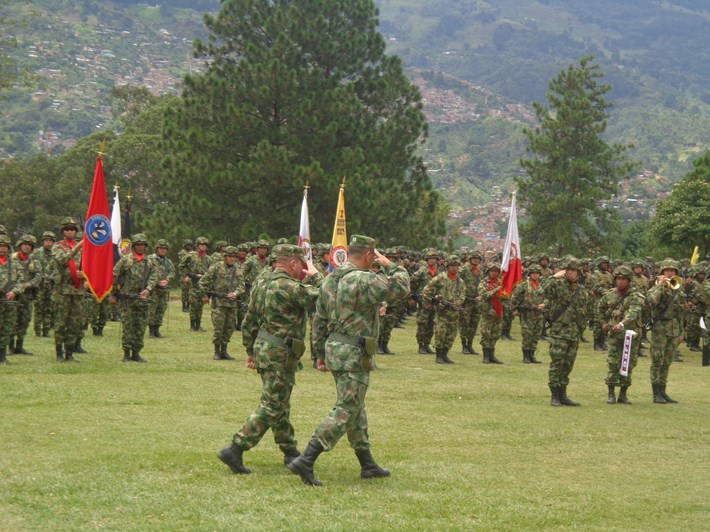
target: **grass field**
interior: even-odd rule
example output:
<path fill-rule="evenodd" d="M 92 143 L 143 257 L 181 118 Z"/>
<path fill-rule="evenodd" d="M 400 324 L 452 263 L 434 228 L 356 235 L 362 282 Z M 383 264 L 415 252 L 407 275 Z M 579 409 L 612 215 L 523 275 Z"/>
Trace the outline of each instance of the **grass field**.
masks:
<path fill-rule="evenodd" d="M 282 464 L 282 456 L 269 433 L 244 459 L 252 475 L 234 476 L 215 456 L 258 403 L 261 380 L 245 366 L 240 334 L 230 345 L 237 362 L 212 361 L 211 333 L 188 333 L 188 318 L 173 301 L 163 339 L 146 339 L 148 364 L 121 363 L 118 323 L 108 324 L 105 338 L 86 337 L 89 354 L 79 356 L 80 364 L 56 364 L 51 339 L 29 337 L 26 344 L 34 356 L 10 356 L 10 365 L 0 367 L 0 530 L 286 530 L 453 530 L 572 529 L 595 530 L 707 530 L 710 522 L 710 441 L 708 369 L 700 366 L 700 355 L 683 349 L 685 363 L 673 363 L 668 391 L 679 405 L 653 405 L 648 376 L 649 358 L 640 359 L 629 394 L 634 405 L 606 405 L 605 357 L 583 343 L 568 392 L 583 407 L 549 407 L 546 365 L 523 365 L 518 342 L 500 342 L 496 353 L 505 366 L 482 365 L 480 356 L 463 356 L 457 343 L 451 353 L 456 365 L 435 365 L 433 356 L 416 355 L 413 318 L 395 332 L 390 346 L 398 355 L 378 357 L 379 370 L 373 374 L 367 400 L 373 456 L 393 473 L 391 479 L 360 480 L 358 463 L 346 440 L 316 462 L 316 477 L 324 482 L 324 488 L 308 488 Z M 332 378 L 308 367 L 298 374 L 292 402 L 292 419 L 301 449 L 335 400 Z M 547 362 L 545 343 L 537 356 Z"/>

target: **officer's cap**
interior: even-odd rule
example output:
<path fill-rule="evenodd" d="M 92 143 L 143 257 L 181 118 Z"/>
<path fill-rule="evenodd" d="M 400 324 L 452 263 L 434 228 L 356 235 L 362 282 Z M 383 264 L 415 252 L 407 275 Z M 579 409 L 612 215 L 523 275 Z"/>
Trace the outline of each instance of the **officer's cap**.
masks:
<path fill-rule="evenodd" d="M 299 246 L 291 244 L 278 244 L 272 249 L 271 254 L 275 257 L 294 257 L 299 259 L 304 260 L 304 254 L 303 249 Z"/>
<path fill-rule="evenodd" d="M 351 237 L 349 246 L 354 247 L 374 248 L 376 244 L 376 240 L 374 238 L 362 235 L 358 235 L 354 234 Z"/>

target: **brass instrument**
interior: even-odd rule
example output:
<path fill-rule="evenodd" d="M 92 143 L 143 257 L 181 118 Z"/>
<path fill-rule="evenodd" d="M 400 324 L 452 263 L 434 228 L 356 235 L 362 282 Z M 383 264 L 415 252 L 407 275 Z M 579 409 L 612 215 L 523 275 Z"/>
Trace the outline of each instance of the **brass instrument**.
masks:
<path fill-rule="evenodd" d="M 674 276 L 664 282 L 673 290 L 678 290 L 682 287 L 684 283 L 682 278 L 678 276 Z"/>

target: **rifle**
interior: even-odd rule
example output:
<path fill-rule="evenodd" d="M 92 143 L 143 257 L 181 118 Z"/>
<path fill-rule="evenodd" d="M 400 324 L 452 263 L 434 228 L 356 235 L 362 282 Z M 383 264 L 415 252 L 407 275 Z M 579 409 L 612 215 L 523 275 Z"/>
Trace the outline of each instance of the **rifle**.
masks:
<path fill-rule="evenodd" d="M 238 302 L 241 311 L 246 311 L 248 307 L 248 303 L 244 301 L 239 297 L 233 298 L 233 299 L 228 297 L 228 293 L 209 290 L 202 291 L 207 295 L 211 297 L 216 297 L 233 300 Z"/>
<path fill-rule="evenodd" d="M 15 300 L 11 300 L 7 299 L 7 294 L 3 294 L 1 298 L 0 296 L 0 304 L 10 305 L 14 305 L 18 302 Z"/>
<path fill-rule="evenodd" d="M 151 301 L 151 298 L 141 298 L 139 293 L 126 293 L 120 292 L 116 294 L 115 293 L 115 297 L 120 300 L 122 299 L 125 300 L 138 300 L 147 301 L 147 302 Z"/>
<path fill-rule="evenodd" d="M 439 296 L 438 296 L 433 299 L 433 304 L 439 304 L 448 309 L 453 310 L 460 312 L 464 310 L 463 307 L 459 306 L 452 302 Z"/>

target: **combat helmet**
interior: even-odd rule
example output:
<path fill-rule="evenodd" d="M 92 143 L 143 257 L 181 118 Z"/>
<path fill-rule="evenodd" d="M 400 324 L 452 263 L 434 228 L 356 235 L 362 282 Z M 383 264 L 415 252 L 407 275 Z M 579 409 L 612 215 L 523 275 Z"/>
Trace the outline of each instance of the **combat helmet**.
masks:
<path fill-rule="evenodd" d="M 184 239 L 183 242 L 183 248 L 186 246 L 193 246 L 194 244 L 193 240 L 191 239 Z"/>
<path fill-rule="evenodd" d="M 11 247 L 11 240 L 8 235 L 0 233 L 0 245 L 6 245 L 8 248 Z"/>
<path fill-rule="evenodd" d="M 448 266 L 460 266 L 461 262 L 458 256 L 454 254 L 452 254 L 447 257 L 445 262 L 447 267 Z"/>
<path fill-rule="evenodd" d="M 27 243 L 31 244 L 33 248 L 36 247 L 37 242 L 36 238 L 32 235 L 28 234 L 23 234 L 18 240 L 16 244 L 17 249 L 18 248 L 23 244 Z"/>
<path fill-rule="evenodd" d="M 201 236 L 195 240 L 195 244 L 198 245 L 203 245 L 201 244 L 207 245 L 209 244 L 209 240 L 205 237 Z"/>
<path fill-rule="evenodd" d="M 677 261 L 671 258 L 667 258 L 660 262 L 659 267 L 659 272 L 663 272 L 663 270 L 668 269 L 672 269 L 676 270 L 676 276 L 680 270 L 679 265 Z"/>
<path fill-rule="evenodd" d="M 501 264 L 497 262 L 493 261 L 489 263 L 486 268 L 486 271 L 495 270 L 501 271 Z"/>
<path fill-rule="evenodd" d="M 78 232 L 79 228 L 79 225 L 77 220 L 73 217 L 65 217 L 61 219 L 60 224 L 61 229 L 63 230 L 70 227 L 74 227 Z"/>
<path fill-rule="evenodd" d="M 221 248 L 221 247 L 225 247 L 228 246 L 228 242 L 225 240 L 218 240 L 220 241 L 216 241 L 214 245 L 217 250 Z"/>
<path fill-rule="evenodd" d="M 131 245 L 132 247 L 138 244 L 148 244 L 148 240 L 146 235 L 142 233 L 137 233 L 132 236 L 131 241 Z"/>
<path fill-rule="evenodd" d="M 42 240 L 49 239 L 53 240 L 51 241 L 56 241 L 56 234 L 52 231 L 44 231 L 42 235 Z"/>
<path fill-rule="evenodd" d="M 168 248 L 170 247 L 168 241 L 165 239 L 159 239 L 156 243 L 156 248 Z"/>
<path fill-rule="evenodd" d="M 633 273 L 629 267 L 625 265 L 620 265 L 614 270 L 613 274 L 614 278 L 620 277 L 625 278 L 630 280 L 633 276 Z"/>
<path fill-rule="evenodd" d="M 531 263 L 525 270 L 529 273 L 541 273 L 542 271 L 542 267 L 537 263 Z"/>
<path fill-rule="evenodd" d="M 255 247 L 258 247 L 256 248 L 263 247 L 268 248 L 270 247 L 270 243 L 267 240 L 263 239 L 259 239 L 255 244 L 254 248 Z"/>
<path fill-rule="evenodd" d="M 610 258 L 604 255 L 600 255 L 595 258 L 594 264 L 598 267 L 601 263 L 607 262 L 605 263 L 610 263 Z"/>
<path fill-rule="evenodd" d="M 239 251 L 248 252 L 249 250 L 249 244 L 245 242 L 244 242 L 242 243 L 241 243 L 236 246 L 238 252 Z"/>
<path fill-rule="evenodd" d="M 234 256 L 236 257 L 238 252 L 238 248 L 234 246 L 227 246 L 224 252 L 224 256 Z"/>
<path fill-rule="evenodd" d="M 572 269 L 581 270 L 581 264 L 579 260 L 573 256 L 569 255 L 571 256 L 566 256 L 561 259 L 560 264 L 561 269 Z"/>

